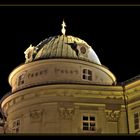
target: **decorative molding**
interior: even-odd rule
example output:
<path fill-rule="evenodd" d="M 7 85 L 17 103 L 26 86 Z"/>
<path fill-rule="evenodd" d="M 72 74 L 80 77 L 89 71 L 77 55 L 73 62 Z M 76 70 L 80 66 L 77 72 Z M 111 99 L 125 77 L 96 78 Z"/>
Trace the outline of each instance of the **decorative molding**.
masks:
<path fill-rule="evenodd" d="M 43 114 L 42 110 L 36 110 L 38 109 L 30 111 L 30 118 L 31 122 L 37 122 L 41 121 L 42 117 L 42 112 Z"/>
<path fill-rule="evenodd" d="M 121 109 L 121 105 L 119 104 L 113 104 L 108 102 L 106 105 L 105 109 L 108 110 L 120 110 Z"/>
<path fill-rule="evenodd" d="M 63 68 L 55 68 L 54 70 L 55 74 L 78 74 L 79 73 L 77 69 L 73 69 Z"/>
<path fill-rule="evenodd" d="M 79 106 L 80 110 L 92 110 L 96 111 L 94 110 L 98 111 L 99 109 L 99 107 L 97 106 L 92 106 L 86 105 L 88 106 L 84 105 L 81 105 Z"/>
<path fill-rule="evenodd" d="M 74 114 L 74 109 L 72 108 L 59 108 L 59 115 L 61 119 L 72 119 L 72 118 Z"/>
<path fill-rule="evenodd" d="M 48 69 L 43 69 L 41 70 L 36 70 L 33 72 L 29 72 L 27 75 L 28 80 L 29 79 L 35 77 L 36 77 L 40 76 L 38 77 L 46 75 L 48 73 Z"/>
<path fill-rule="evenodd" d="M 105 110 L 106 116 L 106 120 L 110 122 L 114 122 L 118 121 L 118 119 L 120 115 L 120 111 L 118 110 Z"/>
<path fill-rule="evenodd" d="M 69 102 L 61 102 L 63 103 L 59 103 L 59 108 L 58 108 L 60 119 L 72 119 L 73 116 L 75 111 L 74 112 L 74 107 L 73 103 Z"/>

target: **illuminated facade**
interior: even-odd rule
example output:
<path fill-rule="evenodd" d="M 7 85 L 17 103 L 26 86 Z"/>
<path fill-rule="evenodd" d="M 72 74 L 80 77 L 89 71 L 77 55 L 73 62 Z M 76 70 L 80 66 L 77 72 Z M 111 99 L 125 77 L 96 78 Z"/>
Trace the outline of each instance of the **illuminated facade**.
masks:
<path fill-rule="evenodd" d="M 102 133 L 100 134 L 109 133 L 138 133 L 140 129 L 140 88 L 140 78 L 138 76 L 121 84 L 117 84 L 115 77 L 108 68 L 102 65 L 98 57 L 92 48 L 83 40 L 79 38 L 65 35 L 65 25 L 63 22 L 62 35 L 50 37 L 42 41 L 36 46 L 31 46 L 24 52 L 26 60 L 25 63 L 14 69 L 9 76 L 9 83 L 12 88 L 11 92 L 4 96 L 1 101 L 1 107 L 3 114 L 7 117 L 4 127 L 5 133 L 80 133 Z"/>

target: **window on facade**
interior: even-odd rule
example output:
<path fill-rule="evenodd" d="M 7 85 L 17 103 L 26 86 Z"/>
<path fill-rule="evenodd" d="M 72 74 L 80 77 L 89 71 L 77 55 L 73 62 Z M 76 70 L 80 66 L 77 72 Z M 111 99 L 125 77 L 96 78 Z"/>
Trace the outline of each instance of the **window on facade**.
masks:
<path fill-rule="evenodd" d="M 15 120 L 13 121 L 12 132 L 17 133 L 19 132 L 20 124 L 20 120 L 18 119 L 19 120 Z"/>
<path fill-rule="evenodd" d="M 38 76 L 38 72 L 37 73 L 36 71 L 35 76 Z"/>
<path fill-rule="evenodd" d="M 24 85 L 24 80 L 25 74 L 23 74 L 19 76 L 18 81 L 18 86 L 22 85 L 23 83 Z"/>
<path fill-rule="evenodd" d="M 140 118 L 139 113 L 135 113 L 134 116 L 134 126 L 135 130 L 140 128 L 139 125 L 139 116 Z"/>
<path fill-rule="evenodd" d="M 89 131 L 87 132 L 91 131 L 89 132 L 95 132 L 96 130 L 96 125 L 95 120 L 96 122 L 95 117 L 96 116 L 90 115 L 84 115 L 83 118 L 82 123 L 82 127 L 83 131 Z"/>
<path fill-rule="evenodd" d="M 92 71 L 87 69 L 83 69 L 83 79 L 87 80 L 92 81 Z"/>

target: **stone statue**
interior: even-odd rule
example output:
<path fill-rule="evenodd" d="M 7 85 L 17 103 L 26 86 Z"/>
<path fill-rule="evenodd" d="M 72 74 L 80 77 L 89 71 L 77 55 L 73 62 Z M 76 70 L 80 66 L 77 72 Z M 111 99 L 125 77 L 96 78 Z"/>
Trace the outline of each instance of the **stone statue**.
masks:
<path fill-rule="evenodd" d="M 26 60 L 25 63 L 30 62 L 33 60 L 34 56 L 37 52 L 37 49 L 39 49 L 33 46 L 32 47 L 32 43 L 26 50 L 24 53 L 25 55 Z"/>

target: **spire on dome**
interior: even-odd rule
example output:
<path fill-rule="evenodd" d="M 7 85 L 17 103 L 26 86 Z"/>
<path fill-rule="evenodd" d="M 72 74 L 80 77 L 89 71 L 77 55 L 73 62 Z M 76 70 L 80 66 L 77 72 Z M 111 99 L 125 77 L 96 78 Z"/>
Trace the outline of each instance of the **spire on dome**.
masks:
<path fill-rule="evenodd" d="M 66 29 L 65 30 L 66 25 L 64 21 L 63 19 L 62 25 L 61 23 L 62 27 L 61 31 L 63 35 L 65 35 Z"/>

